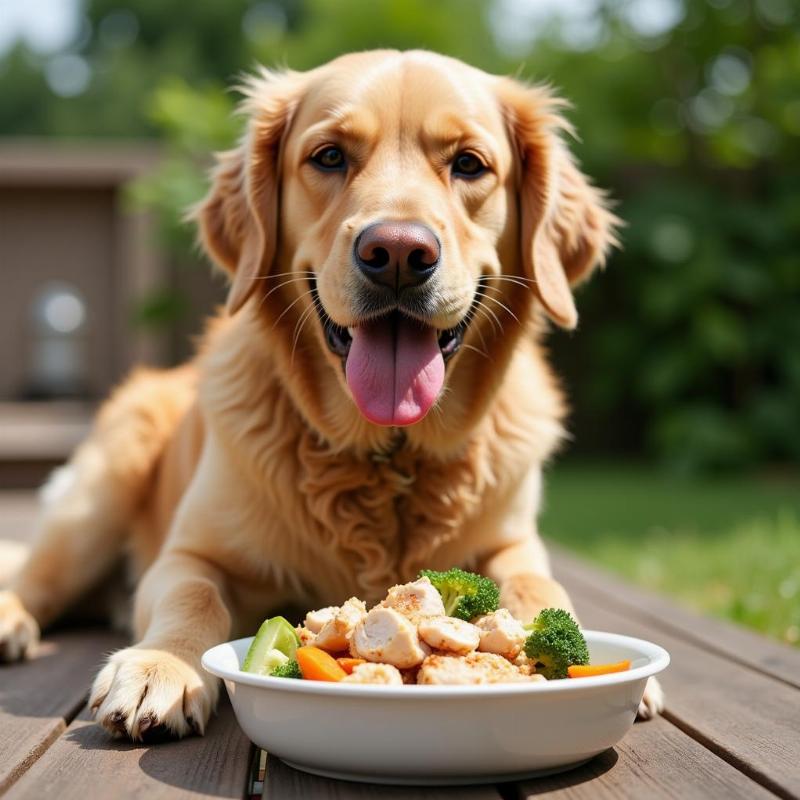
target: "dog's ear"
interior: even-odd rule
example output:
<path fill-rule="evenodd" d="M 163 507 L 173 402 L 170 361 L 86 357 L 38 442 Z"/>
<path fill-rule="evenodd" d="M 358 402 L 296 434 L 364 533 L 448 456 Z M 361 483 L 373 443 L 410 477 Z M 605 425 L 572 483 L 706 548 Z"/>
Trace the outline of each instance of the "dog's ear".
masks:
<path fill-rule="evenodd" d="M 592 185 L 578 168 L 562 139 L 563 134 L 572 130 L 559 111 L 565 104 L 543 87 L 530 87 L 509 79 L 501 79 L 498 92 L 512 142 L 519 160 L 518 184 L 522 262 L 527 276 L 533 279 L 536 293 L 549 317 L 564 329 L 575 329 L 578 318 L 571 287 L 587 278 L 598 264 L 603 264 L 609 248 L 618 244 L 614 231 L 621 221 L 608 210 L 604 194 Z"/>
<path fill-rule="evenodd" d="M 201 243 L 211 258 L 231 275 L 232 280 L 227 303 L 229 313 L 233 314 L 245 303 L 256 287 L 258 277 L 270 269 L 275 253 L 278 232 L 280 165 L 283 142 L 302 89 L 302 77 L 300 73 L 263 71 L 243 84 L 242 90 L 245 96 L 241 109 L 248 117 L 247 129 L 238 147 L 217 155 L 217 164 L 212 173 L 212 182 L 208 194 L 192 211 L 190 216 L 197 221 Z"/>

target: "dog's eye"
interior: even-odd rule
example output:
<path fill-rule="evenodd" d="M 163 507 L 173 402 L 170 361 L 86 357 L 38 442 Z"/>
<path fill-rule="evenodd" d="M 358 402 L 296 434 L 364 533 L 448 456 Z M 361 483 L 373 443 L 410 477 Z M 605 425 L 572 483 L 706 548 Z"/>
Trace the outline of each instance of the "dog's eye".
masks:
<path fill-rule="evenodd" d="M 319 149 L 312 154 L 310 160 L 317 167 L 325 171 L 340 171 L 346 169 L 346 162 L 344 154 L 338 147 L 328 145 Z"/>
<path fill-rule="evenodd" d="M 476 178 L 486 172 L 487 167 L 477 155 L 471 152 L 466 151 L 457 154 L 452 164 L 452 174 L 456 177 Z"/>

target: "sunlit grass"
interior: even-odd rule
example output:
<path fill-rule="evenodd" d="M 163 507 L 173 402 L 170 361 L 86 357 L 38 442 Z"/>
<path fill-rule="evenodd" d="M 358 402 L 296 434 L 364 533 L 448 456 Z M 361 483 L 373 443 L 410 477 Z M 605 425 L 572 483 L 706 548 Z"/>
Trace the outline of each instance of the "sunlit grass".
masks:
<path fill-rule="evenodd" d="M 693 608 L 733 620 L 784 641 L 800 646 L 800 481 L 783 479 L 779 481 L 735 479 L 678 480 L 647 469 L 614 468 L 603 465 L 577 467 L 566 464 L 553 467 L 547 482 L 546 509 L 541 522 L 542 533 L 647 588 L 670 594 Z"/>

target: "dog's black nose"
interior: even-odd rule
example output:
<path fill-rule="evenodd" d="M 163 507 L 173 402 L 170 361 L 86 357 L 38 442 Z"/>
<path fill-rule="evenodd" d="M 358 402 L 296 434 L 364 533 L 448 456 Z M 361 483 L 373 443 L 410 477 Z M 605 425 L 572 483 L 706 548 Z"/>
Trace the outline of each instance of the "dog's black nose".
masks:
<path fill-rule="evenodd" d="M 384 285 L 398 292 L 403 288 L 420 285 L 430 278 L 438 266 L 440 257 L 440 243 L 433 231 L 425 225 L 409 222 L 389 221 L 371 224 L 359 234 L 354 246 L 354 259 L 360 271 L 373 282 Z"/>

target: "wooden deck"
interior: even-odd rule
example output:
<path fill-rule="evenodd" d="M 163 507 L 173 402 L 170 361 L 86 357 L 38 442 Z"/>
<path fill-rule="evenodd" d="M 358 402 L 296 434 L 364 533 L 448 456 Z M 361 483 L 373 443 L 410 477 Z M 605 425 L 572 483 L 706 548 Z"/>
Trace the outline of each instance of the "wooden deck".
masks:
<path fill-rule="evenodd" d="M 125 643 L 117 635 L 101 630 L 66 631 L 47 636 L 36 658 L 31 663 L 0 667 L 0 793 L 11 800 L 57 796 L 66 800 L 146 798 L 242 798 L 262 795 L 269 800 L 304 800 L 308 798 L 415 800 L 521 800 L 525 798 L 593 799 L 648 798 L 800 798 L 800 650 L 785 647 L 727 624 L 691 614 L 664 599 L 632 588 L 564 553 L 555 552 L 555 571 L 571 592 L 585 626 L 654 639 L 670 651 L 673 663 L 662 677 L 668 700 L 664 717 L 636 725 L 620 745 L 570 773 L 520 783 L 470 788 L 391 788 L 329 780 L 306 775 L 256 751 L 240 731 L 227 702 L 223 702 L 205 737 L 150 746 L 112 742 L 89 718 L 86 707 L 86 690 L 103 654 Z"/>

